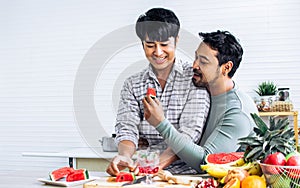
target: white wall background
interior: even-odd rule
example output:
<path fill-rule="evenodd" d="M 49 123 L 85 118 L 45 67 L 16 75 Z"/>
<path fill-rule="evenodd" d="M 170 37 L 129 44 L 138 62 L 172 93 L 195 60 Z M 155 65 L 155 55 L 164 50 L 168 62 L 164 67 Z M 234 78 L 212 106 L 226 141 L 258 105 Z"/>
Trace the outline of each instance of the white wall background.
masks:
<path fill-rule="evenodd" d="M 195 35 L 200 31 L 228 30 L 240 39 L 245 52 L 243 61 L 235 77 L 240 87 L 254 97 L 253 89 L 261 82 L 267 80 L 272 80 L 280 87 L 289 87 L 292 101 L 298 111 L 300 104 L 300 76 L 298 72 L 300 65 L 299 61 L 300 41 L 300 0 L 257 0 L 247 1 L 233 0 L 189 1 L 135 0 L 125 1 L 67 0 L 63 1 L 13 0 L 11 1 L 0 1 L 0 149 L 0 170 L 23 169 L 52 169 L 60 166 L 67 165 L 67 160 L 58 158 L 40 158 L 22 157 L 22 152 L 57 152 L 76 147 L 87 147 L 85 140 L 78 128 L 74 113 L 73 98 L 73 91 L 76 74 L 81 63 L 85 56 L 98 40 L 123 27 L 134 24 L 138 16 L 150 8 L 160 6 L 172 9 L 180 19 L 183 29 Z M 136 72 L 137 67 L 132 63 L 142 61 L 144 57 L 140 45 L 134 44 L 116 53 L 106 64 L 94 87 L 95 111 L 105 131 L 99 133 L 99 138 L 113 132 L 115 113 L 115 108 L 118 98 L 118 91 L 124 74 Z M 118 43 L 123 38 L 121 33 L 119 38 L 114 39 L 110 43 Z"/>

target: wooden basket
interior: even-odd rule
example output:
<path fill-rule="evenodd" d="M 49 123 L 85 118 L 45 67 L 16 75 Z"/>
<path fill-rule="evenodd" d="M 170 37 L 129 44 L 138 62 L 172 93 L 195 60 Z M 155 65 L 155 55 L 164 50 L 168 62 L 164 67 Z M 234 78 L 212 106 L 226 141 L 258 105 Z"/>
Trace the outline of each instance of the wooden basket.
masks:
<path fill-rule="evenodd" d="M 293 104 L 291 102 L 283 101 L 275 101 L 273 103 L 272 102 L 271 111 L 278 112 L 288 112 L 293 110 Z"/>

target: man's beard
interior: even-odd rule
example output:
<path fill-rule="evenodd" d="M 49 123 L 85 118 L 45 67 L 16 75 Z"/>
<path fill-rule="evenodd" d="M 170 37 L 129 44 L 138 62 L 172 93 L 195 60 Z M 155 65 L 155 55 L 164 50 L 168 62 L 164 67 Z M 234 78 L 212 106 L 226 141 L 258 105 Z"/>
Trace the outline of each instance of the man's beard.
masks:
<path fill-rule="evenodd" d="M 193 72 L 198 76 L 199 76 L 200 79 L 196 80 L 198 79 L 192 78 L 192 80 L 193 84 L 197 87 L 207 87 L 208 85 L 209 84 L 205 81 L 204 80 L 203 76 L 204 76 L 202 73 L 197 71 L 197 69 L 194 69 Z"/>
<path fill-rule="evenodd" d="M 192 78 L 192 80 L 193 84 L 197 87 L 206 87 L 207 88 L 208 87 L 208 83 L 206 82 L 202 82 L 202 78 L 199 80 L 198 81 L 194 78 Z"/>
<path fill-rule="evenodd" d="M 209 82 L 207 81 L 202 73 L 197 71 L 197 69 L 195 69 L 192 71 L 198 75 L 200 79 L 198 80 L 194 78 L 192 78 L 192 80 L 193 84 L 197 87 L 204 87 L 208 89 L 209 89 L 209 85 L 214 83 L 218 80 L 219 76 L 220 68 L 218 67 L 215 73 L 215 76 L 212 81 Z"/>

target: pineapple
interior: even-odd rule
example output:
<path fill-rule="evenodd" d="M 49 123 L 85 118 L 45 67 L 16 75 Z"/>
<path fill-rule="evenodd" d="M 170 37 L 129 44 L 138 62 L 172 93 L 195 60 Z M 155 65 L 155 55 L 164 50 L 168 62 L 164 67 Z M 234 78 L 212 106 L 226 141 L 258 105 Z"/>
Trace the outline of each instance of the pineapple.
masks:
<path fill-rule="evenodd" d="M 250 162 L 257 161 L 261 161 L 265 159 L 267 155 L 277 152 L 280 152 L 286 155 L 294 151 L 295 149 L 294 131 L 292 127 L 289 127 L 289 123 L 288 118 L 280 119 L 275 123 L 275 118 L 271 117 L 269 119 L 270 126 L 268 127 L 263 121 L 257 114 L 250 114 L 255 122 L 257 127 L 254 127 L 255 136 L 240 138 L 238 143 L 242 146 L 247 148 L 244 155 L 245 161 Z"/>

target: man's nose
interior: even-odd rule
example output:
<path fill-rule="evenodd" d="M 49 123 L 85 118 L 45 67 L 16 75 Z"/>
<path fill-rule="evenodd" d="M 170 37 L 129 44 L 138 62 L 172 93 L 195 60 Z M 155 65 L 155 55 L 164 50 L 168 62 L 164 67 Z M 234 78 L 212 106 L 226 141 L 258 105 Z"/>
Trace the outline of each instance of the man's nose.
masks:
<path fill-rule="evenodd" d="M 200 69 L 200 67 L 196 60 L 194 60 L 193 65 L 193 69 Z"/>
<path fill-rule="evenodd" d="M 164 53 L 163 52 L 163 51 L 161 47 L 157 46 L 155 49 L 155 53 L 154 51 L 155 55 L 159 56 Z"/>

